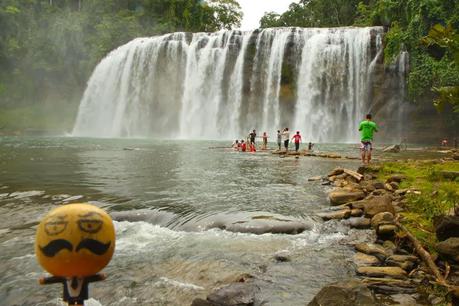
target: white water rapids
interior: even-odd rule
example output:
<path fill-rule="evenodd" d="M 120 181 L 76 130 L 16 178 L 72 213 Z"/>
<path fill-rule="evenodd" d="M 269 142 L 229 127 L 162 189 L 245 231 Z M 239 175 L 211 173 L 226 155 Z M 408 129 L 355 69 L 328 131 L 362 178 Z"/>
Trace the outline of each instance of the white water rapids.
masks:
<path fill-rule="evenodd" d="M 379 27 L 365 28 L 284 28 L 257 30 L 252 32 L 224 31 L 213 33 L 176 33 L 150 38 L 137 38 L 113 51 L 97 66 L 89 81 L 80 106 L 73 132 L 73 136 L 102 137 L 145 137 L 199 139 L 232 139 L 245 137 L 250 130 L 265 131 L 273 138 L 276 130 L 288 127 L 292 130 L 300 130 L 306 141 L 323 142 L 354 142 L 358 140 L 357 124 L 368 111 L 372 111 L 378 120 L 378 110 L 387 117 L 393 117 L 390 110 L 374 107 L 372 83 L 375 72 L 375 62 L 381 62 L 383 29 Z"/>

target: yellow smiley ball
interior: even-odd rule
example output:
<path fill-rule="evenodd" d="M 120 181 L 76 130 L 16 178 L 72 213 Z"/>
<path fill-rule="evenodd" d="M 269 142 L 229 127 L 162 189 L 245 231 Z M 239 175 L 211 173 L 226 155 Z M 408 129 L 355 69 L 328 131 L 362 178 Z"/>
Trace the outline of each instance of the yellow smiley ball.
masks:
<path fill-rule="evenodd" d="M 36 256 L 41 266 L 52 275 L 64 277 L 84 277 L 94 275 L 103 269 L 110 261 L 115 248 L 115 232 L 112 220 L 108 214 L 103 210 L 93 205 L 87 204 L 69 204 L 54 209 L 45 216 L 38 226 L 36 234 L 35 249 Z"/>

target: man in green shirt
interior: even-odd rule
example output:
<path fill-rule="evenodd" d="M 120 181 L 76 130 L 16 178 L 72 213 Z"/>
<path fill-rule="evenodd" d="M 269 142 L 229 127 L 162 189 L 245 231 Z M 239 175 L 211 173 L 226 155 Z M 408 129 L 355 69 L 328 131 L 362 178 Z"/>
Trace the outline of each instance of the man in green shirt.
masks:
<path fill-rule="evenodd" d="M 378 131 L 377 125 L 372 121 L 372 117 L 371 113 L 366 115 L 366 120 L 365 120 L 361 122 L 359 127 L 359 131 L 361 131 L 361 155 L 362 161 L 364 164 L 368 164 L 370 162 L 371 158 L 372 145 L 373 137 L 373 133 Z"/>

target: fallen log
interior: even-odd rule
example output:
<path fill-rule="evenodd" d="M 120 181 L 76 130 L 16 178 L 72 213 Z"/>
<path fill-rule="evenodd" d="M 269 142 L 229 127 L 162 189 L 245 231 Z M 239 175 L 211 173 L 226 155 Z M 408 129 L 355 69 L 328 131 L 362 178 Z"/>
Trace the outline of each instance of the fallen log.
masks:
<path fill-rule="evenodd" d="M 441 285 L 446 287 L 450 287 L 434 262 L 430 254 L 425 250 L 420 242 L 407 230 L 405 226 L 400 223 L 397 218 L 395 221 L 395 223 L 398 227 L 400 229 L 405 233 L 408 238 L 412 243 L 417 253 L 427 266 L 435 277 L 437 282 Z"/>
<path fill-rule="evenodd" d="M 344 169 L 344 172 L 349 175 L 353 177 L 359 182 L 363 180 L 364 176 L 354 171 L 348 169 Z"/>

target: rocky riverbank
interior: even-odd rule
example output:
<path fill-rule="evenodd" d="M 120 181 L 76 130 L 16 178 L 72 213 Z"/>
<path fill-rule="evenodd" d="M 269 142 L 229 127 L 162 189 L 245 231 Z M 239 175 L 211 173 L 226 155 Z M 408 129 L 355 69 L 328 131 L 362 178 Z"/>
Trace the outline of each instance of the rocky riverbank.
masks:
<path fill-rule="evenodd" d="M 458 163 L 453 161 L 439 161 L 420 161 L 410 166 L 396 165 L 403 171 L 398 171 L 393 164 L 367 167 L 361 167 L 356 171 L 341 168 L 337 168 L 324 177 L 310 178 L 311 183 L 315 181 L 332 187 L 328 195 L 330 207 L 318 215 L 325 221 L 337 220 L 355 229 L 370 230 L 374 231 L 374 241 L 354 244 L 355 253 L 352 259 L 357 274 L 354 278 L 331 284 L 322 288 L 308 305 L 312 306 L 325 305 L 329 306 L 362 305 L 459 305 L 457 285 L 459 285 L 459 209 L 447 209 L 458 206 Z M 205 299 L 197 299 L 191 304 L 195 306 L 224 305 L 270 305 L 261 298 L 256 279 L 250 276 L 243 276 L 235 282 L 217 289 Z M 432 204 L 413 207 L 431 186 L 421 180 L 420 172 L 413 172 L 412 168 L 428 173 L 427 179 L 437 186 L 430 194 Z M 290 261 L 288 254 L 280 254 L 275 259 L 281 261 Z M 430 206 L 441 206 L 435 213 L 422 211 Z M 442 194 L 450 187 L 453 194 Z M 429 229 L 428 222 L 436 223 Z M 420 183 L 420 188 L 414 187 L 415 183 Z M 413 181 L 418 175 L 420 180 Z M 445 203 L 449 204 L 442 206 L 439 203 Z"/>
<path fill-rule="evenodd" d="M 415 188 L 400 188 L 409 185 L 403 182 L 411 178 L 395 172 L 387 176 L 385 180 L 381 180 L 383 167 L 376 166 L 372 167 L 359 167 L 357 176 L 345 169 L 337 168 L 322 179 L 326 183 L 331 183 L 335 188 L 328 194 L 332 207 L 320 216 L 325 220 L 338 219 L 348 223 L 353 228 L 374 230 L 376 239 L 374 243 L 362 243 L 354 245 L 356 252 L 353 260 L 356 267 L 356 278 L 348 281 L 332 284 L 322 289 L 309 305 L 313 306 L 320 305 L 458 305 L 457 291 L 456 287 L 459 283 L 457 262 L 459 258 L 459 218 L 455 209 L 450 210 L 448 215 L 435 215 L 436 244 L 429 246 L 418 240 L 418 233 L 413 234 L 403 225 L 405 215 L 413 214 L 409 204 L 417 199 L 425 191 Z M 453 170 L 435 170 L 432 166 L 441 161 L 424 163 L 431 171 L 431 176 L 456 184 L 458 172 Z M 429 240 L 435 239 L 435 233 L 431 233 L 420 225 L 418 227 Z M 453 199 L 452 207 L 457 206 L 458 186 L 454 185 L 452 191 L 456 194 L 450 197 Z M 440 191 L 431 192 L 434 198 Z M 423 217 L 420 213 L 419 220 Z"/>

